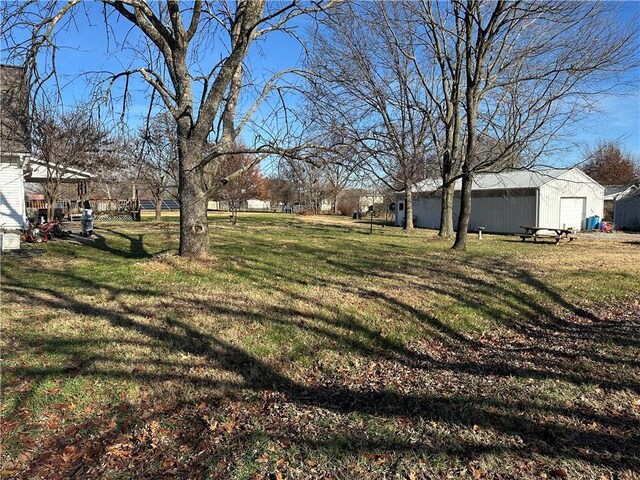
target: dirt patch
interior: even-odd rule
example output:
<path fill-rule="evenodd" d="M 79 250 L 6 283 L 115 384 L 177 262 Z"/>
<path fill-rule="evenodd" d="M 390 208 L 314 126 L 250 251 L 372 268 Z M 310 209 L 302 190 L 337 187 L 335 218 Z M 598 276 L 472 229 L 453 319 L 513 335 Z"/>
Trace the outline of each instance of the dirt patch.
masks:
<path fill-rule="evenodd" d="M 179 269 L 180 271 L 197 274 L 207 273 L 213 269 L 217 269 L 220 265 L 220 261 L 215 257 L 191 259 L 172 254 L 167 254 L 154 257 L 149 260 L 136 263 L 137 268 L 154 273 L 168 273 Z"/>

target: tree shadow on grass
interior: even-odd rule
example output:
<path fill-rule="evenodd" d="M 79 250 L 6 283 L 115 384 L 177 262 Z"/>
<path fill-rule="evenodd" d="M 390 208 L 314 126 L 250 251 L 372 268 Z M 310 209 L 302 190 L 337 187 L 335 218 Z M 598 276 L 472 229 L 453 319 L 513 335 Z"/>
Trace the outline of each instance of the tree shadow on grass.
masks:
<path fill-rule="evenodd" d="M 530 457 L 535 455 L 611 468 L 632 468 L 640 450 L 628 435 L 640 426 L 633 414 L 596 411 L 583 402 L 548 404 L 526 395 L 526 388 L 518 383 L 504 384 L 509 395 L 486 389 L 503 381 L 562 381 L 579 387 L 586 385 L 621 392 L 638 389 L 638 383 L 616 373 L 616 366 L 624 363 L 637 374 L 638 364 L 629 349 L 638 347 L 638 318 L 604 319 L 576 307 L 548 285 L 523 269 L 505 277 L 506 265 L 481 266 L 489 278 L 479 278 L 467 272 L 470 265 L 449 259 L 441 265 L 434 262 L 420 266 L 424 273 L 412 276 L 416 286 L 449 298 L 501 320 L 505 329 L 519 335 L 517 342 L 507 345 L 478 340 L 456 331 L 425 310 L 392 293 L 354 284 L 346 278 L 329 280 L 308 276 L 309 284 L 366 296 L 392 311 L 432 328 L 438 340 L 421 347 L 392 341 L 357 318 L 341 315 L 340 307 L 319 297 L 306 297 L 283 286 L 269 285 L 270 291 L 291 295 L 296 302 L 313 302 L 315 309 L 310 311 L 269 303 L 247 306 L 228 298 L 216 304 L 192 295 L 143 289 L 133 292 L 65 272 L 66 280 L 96 291 L 108 291 L 111 304 L 103 306 L 83 297 L 60 296 L 55 285 L 33 292 L 27 279 L 6 273 L 5 294 L 37 302 L 44 307 L 86 317 L 88 321 L 108 321 L 114 338 L 62 338 L 43 334 L 15 339 L 21 350 L 37 347 L 66 361 L 58 366 L 20 366 L 11 369 L 12 376 L 31 383 L 32 391 L 45 380 L 80 376 L 93 379 L 134 381 L 150 388 L 163 384 L 196 390 L 196 398 L 176 399 L 164 406 L 161 396 L 139 406 L 122 402 L 72 434 L 53 435 L 48 453 L 33 456 L 26 465 L 32 475 L 53 462 L 52 452 L 87 443 L 87 457 L 63 459 L 59 472 L 63 476 L 88 476 L 102 464 L 111 465 L 123 451 L 131 460 L 123 468 L 131 472 L 150 470 L 144 455 L 154 452 L 153 441 L 143 436 L 160 419 L 174 419 L 179 426 L 176 441 L 190 451 L 207 453 L 193 456 L 186 466 L 177 463 L 165 469 L 182 478 L 204 478 L 227 472 L 242 455 L 252 456 L 261 435 L 276 443 L 294 445 L 304 451 L 339 457 L 380 451 L 395 455 L 447 456 L 463 463 L 491 454 Z M 360 357 L 363 370 L 331 375 L 315 372 L 313 380 L 303 381 L 283 366 L 257 357 L 242 347 L 185 319 L 195 312 L 213 319 L 240 316 L 244 323 L 262 322 L 268 327 L 280 325 L 330 342 L 339 352 Z M 337 271 L 356 276 L 376 276 L 380 281 L 389 280 L 398 272 L 361 269 L 326 254 L 300 249 L 295 252 L 301 262 L 315 254 Z M 248 281 L 257 282 L 283 274 L 273 263 L 253 261 L 244 267 Z M 109 341 L 126 348 L 167 353 L 166 358 L 156 360 L 152 370 L 145 355 L 118 357 L 109 349 Z M 360 417 L 391 424 L 402 422 L 403 427 L 378 435 L 357 426 Z M 337 417 L 334 423 L 306 428 L 301 420 L 308 413 L 312 424 L 328 411 Z M 462 286 L 454 289 L 425 280 L 434 276 L 453 275 Z M 212 416 L 219 415 L 221 410 L 231 415 L 229 431 L 212 426 Z M 450 391 L 441 386 L 428 387 L 442 372 L 455 378 Z M 599 351 L 604 342 L 615 342 L 621 354 L 619 361 Z M 395 373 L 411 376 L 415 388 L 403 389 L 392 380 Z M 192 365 L 229 375 L 215 379 L 191 370 Z M 440 438 L 427 425 L 443 425 L 454 433 Z M 131 242 L 130 259 L 147 252 L 124 234 Z M 464 432 L 491 431 L 490 441 Z M 124 251 L 105 246 L 105 251 L 120 257 Z M 186 355 L 190 364 L 179 363 L 175 355 Z M 503 309 L 485 301 L 496 297 Z M 29 408 L 24 402 L 18 402 L 15 411 Z M 541 292 L 544 300 L 528 292 Z M 565 312 L 566 317 L 548 306 Z"/>
<path fill-rule="evenodd" d="M 624 347 L 640 347 L 640 340 L 634 330 L 638 323 L 623 325 L 619 322 L 601 319 L 592 312 L 572 305 L 554 290 L 524 269 L 516 269 L 506 278 L 504 266 L 497 263 L 492 267 L 482 266 L 485 272 L 500 280 L 518 279 L 518 284 L 514 285 L 466 276 L 456 265 L 469 262 L 448 260 L 446 267 L 426 266 L 423 274 L 436 276 L 453 275 L 462 280 L 469 290 L 465 293 L 451 290 L 437 284 L 415 284 L 416 288 L 447 296 L 459 303 L 492 318 L 510 330 L 537 341 L 516 344 L 516 353 L 508 351 L 513 346 L 487 345 L 456 331 L 433 315 L 413 306 L 406 301 L 380 289 L 364 288 L 345 281 L 334 279 L 330 282 L 333 287 L 384 303 L 399 315 L 408 315 L 420 324 L 427 325 L 459 360 L 441 363 L 424 353 L 411 352 L 387 341 L 381 346 L 380 351 L 399 353 L 401 362 L 403 358 L 429 360 L 428 368 L 456 370 L 470 373 L 543 379 L 559 379 L 579 385 L 590 384 L 615 389 L 629 389 L 640 393 L 640 381 L 618 379 L 610 369 L 586 371 L 579 362 L 586 360 L 612 366 L 626 365 L 633 368 L 640 367 L 640 361 L 632 358 L 606 356 L 585 347 L 585 343 L 611 343 Z M 338 268 L 362 275 L 384 277 L 387 273 L 360 270 L 327 258 L 323 260 Z M 518 367 L 517 356 L 525 352 L 537 352 L 536 356 L 528 360 L 528 368 Z M 381 333 L 368 331 L 366 337 L 369 345 L 374 346 Z M 465 357 L 470 348 L 483 360 L 469 362 Z M 324 304 L 317 306 L 325 311 L 337 313 L 337 306 Z M 300 301 L 311 301 L 294 292 L 282 292 Z M 252 272 L 264 274 L 269 268 L 251 265 Z M 320 278 L 310 279 L 315 285 L 325 283 Z M 526 292 L 531 287 L 537 292 L 535 298 Z M 327 324 L 335 321 L 324 319 Z"/>
<path fill-rule="evenodd" d="M 85 246 L 90 247 L 115 256 L 126 259 L 147 259 L 160 254 L 172 251 L 172 248 L 167 248 L 153 254 L 146 249 L 145 244 L 145 237 L 147 234 L 129 234 L 121 232 L 115 229 L 101 227 L 101 228 L 94 230 L 92 238 L 82 242 Z M 120 239 L 129 243 L 124 249 L 113 246 L 119 242 L 114 240 Z M 106 232 L 114 238 L 110 238 L 99 232 Z M 161 232 L 152 232 L 148 234 L 161 235 Z"/>

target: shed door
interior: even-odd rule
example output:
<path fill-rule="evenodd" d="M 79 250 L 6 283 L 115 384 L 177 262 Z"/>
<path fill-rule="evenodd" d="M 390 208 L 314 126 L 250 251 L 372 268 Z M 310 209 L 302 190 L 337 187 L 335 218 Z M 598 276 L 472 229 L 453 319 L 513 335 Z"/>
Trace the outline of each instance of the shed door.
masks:
<path fill-rule="evenodd" d="M 399 201 L 398 203 L 396 217 L 396 224 L 400 226 L 403 224 L 405 216 L 405 205 L 404 201 Z"/>
<path fill-rule="evenodd" d="M 567 228 L 582 229 L 585 218 L 585 211 L 586 197 L 569 197 L 569 198 L 560 198 L 560 228 Z"/>

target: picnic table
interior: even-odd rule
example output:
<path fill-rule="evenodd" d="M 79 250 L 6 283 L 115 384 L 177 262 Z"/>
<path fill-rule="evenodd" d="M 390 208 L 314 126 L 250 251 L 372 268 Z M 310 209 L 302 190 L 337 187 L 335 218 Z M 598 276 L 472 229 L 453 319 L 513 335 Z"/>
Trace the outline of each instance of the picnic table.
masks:
<path fill-rule="evenodd" d="M 519 228 L 524 228 L 524 233 L 519 235 L 523 242 L 528 238 L 532 238 L 535 243 L 540 239 L 553 239 L 557 245 L 563 239 L 570 241 L 575 240 L 574 230 L 570 228 L 569 229 L 561 228 L 523 225 Z"/>

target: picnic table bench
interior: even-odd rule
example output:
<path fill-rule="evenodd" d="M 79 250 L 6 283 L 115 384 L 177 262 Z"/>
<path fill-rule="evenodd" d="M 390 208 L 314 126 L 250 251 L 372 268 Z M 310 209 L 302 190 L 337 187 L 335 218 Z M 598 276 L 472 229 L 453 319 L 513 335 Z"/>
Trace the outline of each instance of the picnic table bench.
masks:
<path fill-rule="evenodd" d="M 532 238 L 535 243 L 540 239 L 553 239 L 557 245 L 563 239 L 570 241 L 576 239 L 573 229 L 546 227 L 541 227 L 524 225 L 519 228 L 524 228 L 524 233 L 519 235 L 523 242 L 528 238 Z M 547 233 L 539 233 L 541 232 L 549 232 Z"/>

